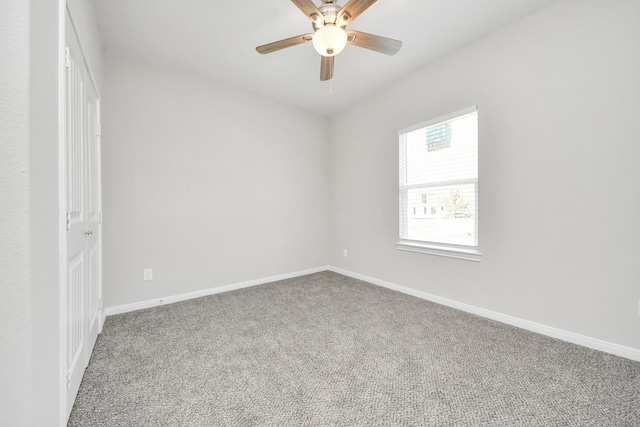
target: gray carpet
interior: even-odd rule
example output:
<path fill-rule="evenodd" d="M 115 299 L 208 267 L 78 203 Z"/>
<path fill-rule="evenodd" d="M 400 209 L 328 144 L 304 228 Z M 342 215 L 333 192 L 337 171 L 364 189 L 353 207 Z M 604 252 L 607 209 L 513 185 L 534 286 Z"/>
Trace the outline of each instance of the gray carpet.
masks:
<path fill-rule="evenodd" d="M 324 272 L 160 307 L 108 317 L 97 343 L 69 421 L 69 426 L 532 426 L 640 426 L 640 363 L 580 347 L 415 298 L 334 273 Z"/>

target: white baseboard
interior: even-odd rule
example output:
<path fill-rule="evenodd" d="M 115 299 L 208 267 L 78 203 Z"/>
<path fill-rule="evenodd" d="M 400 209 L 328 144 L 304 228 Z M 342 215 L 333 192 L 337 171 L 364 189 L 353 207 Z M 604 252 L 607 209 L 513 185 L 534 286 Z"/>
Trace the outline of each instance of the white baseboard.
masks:
<path fill-rule="evenodd" d="M 325 266 L 273 276 L 226 285 L 182 294 L 149 300 L 117 306 L 107 307 L 104 311 L 104 317 L 158 306 L 187 300 L 229 291 L 250 287 L 267 283 L 296 277 L 329 270 L 330 266 Z"/>
<path fill-rule="evenodd" d="M 453 308 L 524 329 L 544 335 L 579 345 L 636 361 L 640 361 L 640 349 L 633 348 L 578 334 L 500 313 L 434 295 L 368 276 L 356 273 L 336 267 L 330 266 L 328 270 L 403 293 Z"/>
<path fill-rule="evenodd" d="M 383 280 L 331 266 L 324 266 L 315 268 L 258 279 L 172 296 L 106 308 L 103 313 L 105 317 L 111 315 L 134 311 L 225 292 L 259 285 L 275 281 L 292 278 L 328 270 L 393 290 L 446 306 L 544 335 L 593 349 L 633 360 L 640 361 L 640 350 L 563 330 L 534 322 L 441 297 Z"/>

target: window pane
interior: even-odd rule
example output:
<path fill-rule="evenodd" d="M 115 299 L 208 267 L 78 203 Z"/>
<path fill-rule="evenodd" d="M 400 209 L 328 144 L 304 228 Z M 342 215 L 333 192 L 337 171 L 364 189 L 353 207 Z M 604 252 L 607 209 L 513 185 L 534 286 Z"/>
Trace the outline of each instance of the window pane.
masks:
<path fill-rule="evenodd" d="M 424 245 L 440 248 L 445 245 L 448 251 L 468 251 L 469 246 L 477 251 L 478 243 L 478 122 L 477 109 L 473 108 L 449 115 L 409 129 L 399 132 L 399 153 L 400 237 L 402 245 L 411 245 L 425 247 Z"/>
<path fill-rule="evenodd" d="M 409 189 L 407 195 L 408 212 L 407 219 L 407 235 L 401 237 L 407 239 L 470 246 L 477 246 L 476 225 L 476 183 L 463 184 Z M 427 203 L 422 203 L 422 194 L 426 194 Z"/>
<path fill-rule="evenodd" d="M 478 175 L 477 126 L 477 113 L 471 113 L 446 122 L 415 130 L 406 134 L 406 185 L 427 183 L 444 182 L 468 179 L 476 179 Z"/>

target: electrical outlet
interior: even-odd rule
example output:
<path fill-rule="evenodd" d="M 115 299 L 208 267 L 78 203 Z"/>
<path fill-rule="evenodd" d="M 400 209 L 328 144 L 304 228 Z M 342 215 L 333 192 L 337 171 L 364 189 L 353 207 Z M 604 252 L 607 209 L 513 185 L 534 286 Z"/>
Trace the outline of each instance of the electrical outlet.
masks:
<path fill-rule="evenodd" d="M 143 280 L 145 281 L 149 281 L 153 279 L 153 269 L 144 269 L 143 272 Z"/>
<path fill-rule="evenodd" d="M 343 249 L 343 257 L 347 258 L 348 256 L 348 251 L 347 249 Z"/>

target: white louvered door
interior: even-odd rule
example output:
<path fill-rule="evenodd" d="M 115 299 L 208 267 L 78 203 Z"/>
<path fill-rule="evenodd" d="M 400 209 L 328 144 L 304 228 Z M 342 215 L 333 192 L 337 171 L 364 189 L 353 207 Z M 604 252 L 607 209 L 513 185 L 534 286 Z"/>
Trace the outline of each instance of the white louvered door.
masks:
<path fill-rule="evenodd" d="M 70 413 L 82 379 L 101 326 L 101 220 L 99 102 L 75 32 L 71 20 L 67 14 L 66 89 L 66 141 L 65 150 L 67 237 L 67 260 L 65 296 L 65 312 L 66 326 L 65 330 L 67 417 Z"/>

